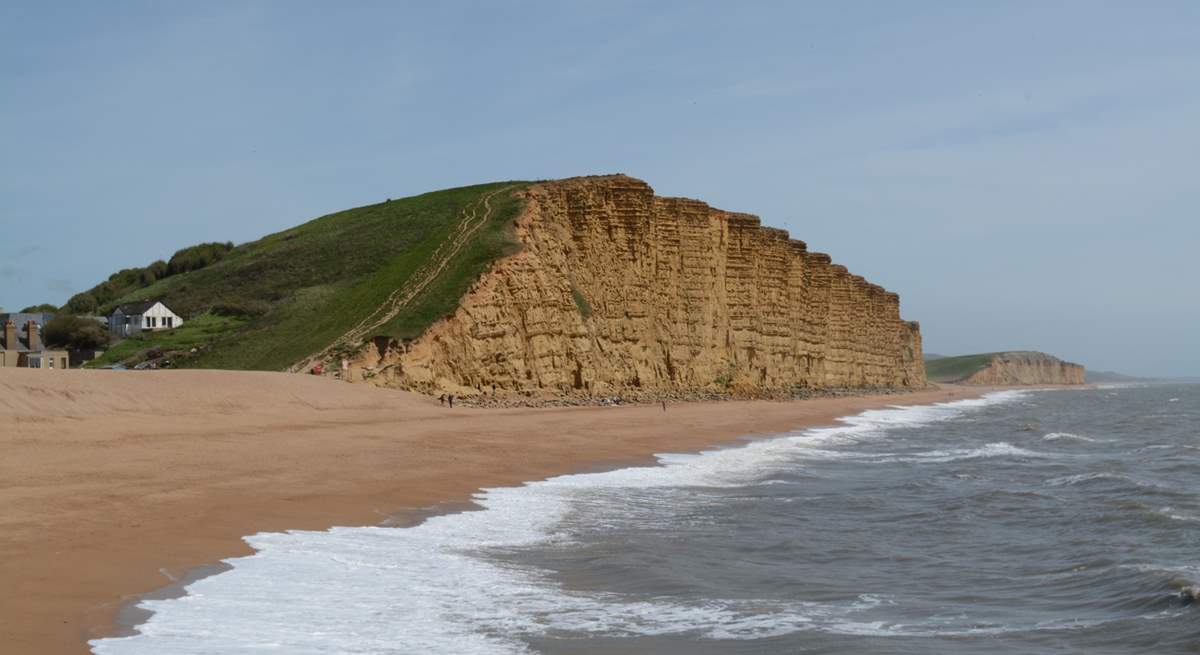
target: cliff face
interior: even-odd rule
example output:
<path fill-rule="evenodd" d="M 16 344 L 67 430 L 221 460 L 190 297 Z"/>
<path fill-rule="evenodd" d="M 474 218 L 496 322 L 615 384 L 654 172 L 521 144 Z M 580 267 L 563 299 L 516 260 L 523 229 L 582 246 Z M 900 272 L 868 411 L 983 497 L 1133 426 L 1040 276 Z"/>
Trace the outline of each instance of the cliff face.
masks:
<path fill-rule="evenodd" d="M 899 297 L 832 263 L 826 254 L 812 253 L 782 230 L 762 227 L 757 217 L 722 211 L 695 200 L 656 197 L 648 184 L 622 175 L 547 182 L 524 190 L 525 207 L 516 227 L 523 251 L 496 264 L 462 300 L 458 311 L 409 344 L 379 339 L 355 361 L 354 377 L 363 370 L 374 383 L 429 392 L 503 392 L 553 391 L 577 394 L 721 389 L 750 394 L 777 389 L 864 386 L 920 387 L 925 385 L 919 326 L 900 319 Z"/>
<path fill-rule="evenodd" d="M 1085 384 L 1085 370 L 1082 365 L 1066 362 L 1044 352 L 1022 352 L 996 353 L 988 366 L 964 379 L 961 383 L 972 385 L 1028 385 L 1051 384 L 1074 385 Z"/>

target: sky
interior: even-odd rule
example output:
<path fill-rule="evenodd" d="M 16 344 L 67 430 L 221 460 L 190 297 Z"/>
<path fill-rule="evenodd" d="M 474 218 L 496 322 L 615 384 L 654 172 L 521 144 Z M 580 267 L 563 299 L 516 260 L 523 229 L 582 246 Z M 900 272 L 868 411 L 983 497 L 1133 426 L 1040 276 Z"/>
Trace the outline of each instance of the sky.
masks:
<path fill-rule="evenodd" d="M 244 242 L 337 210 L 469 183 L 621 172 L 646 180 L 661 194 L 698 198 L 725 209 L 752 213 L 901 296 L 903 316 L 921 322 L 927 352 L 952 354 L 1014 349 L 1043 350 L 1090 367 L 1143 375 L 1200 375 L 1200 2 L 622 2 L 512 2 L 110 2 L 0 3 L 0 305 L 11 312 L 42 301 L 59 304 L 123 267 L 142 266 L 203 240 Z"/>

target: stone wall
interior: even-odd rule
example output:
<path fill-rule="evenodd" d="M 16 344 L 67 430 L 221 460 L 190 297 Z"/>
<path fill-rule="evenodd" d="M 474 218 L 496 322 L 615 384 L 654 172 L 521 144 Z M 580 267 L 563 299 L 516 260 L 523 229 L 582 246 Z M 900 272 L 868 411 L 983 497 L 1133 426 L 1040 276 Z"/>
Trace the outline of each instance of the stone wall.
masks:
<path fill-rule="evenodd" d="M 355 373 L 375 383 L 433 393 L 511 392 L 593 394 L 721 390 L 747 394 L 781 389 L 865 386 L 920 387 L 925 385 L 919 326 L 900 319 L 899 297 L 857 276 L 778 229 L 764 228 L 755 216 L 718 210 L 696 200 L 656 197 L 648 184 L 624 175 L 542 182 L 523 191 L 526 203 L 516 229 L 523 251 L 496 263 L 462 300 L 457 312 L 408 344 L 378 338 L 355 362 Z"/>

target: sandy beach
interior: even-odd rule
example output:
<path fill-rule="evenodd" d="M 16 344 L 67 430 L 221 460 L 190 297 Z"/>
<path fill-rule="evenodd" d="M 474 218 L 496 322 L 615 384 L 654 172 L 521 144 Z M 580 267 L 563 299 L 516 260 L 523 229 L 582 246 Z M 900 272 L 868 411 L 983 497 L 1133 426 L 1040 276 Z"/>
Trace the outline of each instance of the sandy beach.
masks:
<path fill-rule="evenodd" d="M 467 499 L 479 488 L 514 484 L 572 471 L 644 461 L 655 453 L 692 451 L 742 438 L 831 423 L 836 418 L 879 406 L 921 404 L 979 395 L 990 389 L 951 387 L 913 393 L 783 402 L 742 401 L 669 405 L 546 409 L 447 409 L 428 397 L 306 376 L 275 373 L 212 371 L 109 372 L 0 369 L 0 634 L 6 653 L 88 653 L 87 639 L 111 633 L 122 602 L 167 584 L 193 568 L 250 552 L 240 538 L 257 532 L 375 524 L 394 514 Z"/>

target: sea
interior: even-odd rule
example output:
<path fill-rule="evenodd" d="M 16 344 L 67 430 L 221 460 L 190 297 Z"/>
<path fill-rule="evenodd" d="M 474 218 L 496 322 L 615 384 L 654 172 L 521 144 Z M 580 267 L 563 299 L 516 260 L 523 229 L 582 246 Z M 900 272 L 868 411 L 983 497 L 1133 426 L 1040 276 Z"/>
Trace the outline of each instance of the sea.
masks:
<path fill-rule="evenodd" d="M 435 515 L 408 527 L 351 527 L 250 535 L 256 555 L 227 560 L 226 571 L 191 582 L 179 597 L 142 600 L 149 617 L 131 635 L 90 642 L 96 655 L 231 654 L 569 654 L 660 653 L 669 655 L 830 653 L 881 654 L 1200 653 L 1200 385 L 1129 385 L 1096 388 L 1007 391 L 941 404 L 884 408 L 842 418 L 836 426 L 803 430 L 700 453 L 659 455 L 656 465 L 568 475 L 479 492 L 471 509 Z"/>

